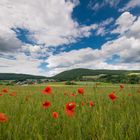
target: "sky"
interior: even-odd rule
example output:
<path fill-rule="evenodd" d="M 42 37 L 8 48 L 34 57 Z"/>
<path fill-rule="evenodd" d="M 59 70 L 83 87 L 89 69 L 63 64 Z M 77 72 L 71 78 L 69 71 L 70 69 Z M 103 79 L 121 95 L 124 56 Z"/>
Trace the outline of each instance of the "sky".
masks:
<path fill-rule="evenodd" d="M 19 73 L 48 76 L 52 76 L 66 70 L 77 68 L 102 69 L 111 69 L 140 70 L 140 0 L 0 0 L 0 73 Z"/>

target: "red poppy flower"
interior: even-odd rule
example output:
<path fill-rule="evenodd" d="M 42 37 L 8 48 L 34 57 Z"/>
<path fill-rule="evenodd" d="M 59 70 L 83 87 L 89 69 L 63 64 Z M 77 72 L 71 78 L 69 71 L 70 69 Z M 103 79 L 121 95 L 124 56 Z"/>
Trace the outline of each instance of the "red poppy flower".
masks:
<path fill-rule="evenodd" d="M 74 110 L 76 106 L 77 105 L 73 102 L 68 102 L 66 105 L 66 109 L 69 110 Z"/>
<path fill-rule="evenodd" d="M 92 101 L 90 101 L 89 105 L 90 103 L 90 107 L 93 107 L 94 106 L 94 102 Z"/>
<path fill-rule="evenodd" d="M 84 88 L 78 88 L 78 93 L 82 95 L 84 94 Z"/>
<path fill-rule="evenodd" d="M 2 91 L 3 93 L 7 93 L 9 91 L 7 89 L 3 89 Z"/>
<path fill-rule="evenodd" d="M 12 93 L 8 94 L 11 96 L 16 96 L 16 92 L 14 92 Z"/>
<path fill-rule="evenodd" d="M 115 94 L 116 93 L 111 93 L 108 95 L 110 99 L 114 101 L 117 97 Z"/>
<path fill-rule="evenodd" d="M 43 89 L 42 93 L 47 95 L 51 94 L 52 90 L 53 89 L 49 86 L 46 86 L 44 90 Z"/>
<path fill-rule="evenodd" d="M 44 106 L 42 107 L 46 109 L 49 108 L 51 106 L 51 102 L 47 101 L 45 101 L 42 105 Z"/>
<path fill-rule="evenodd" d="M 128 96 L 132 96 L 131 92 L 130 94 L 129 92 Z"/>
<path fill-rule="evenodd" d="M 74 112 L 76 105 L 74 102 L 68 102 L 66 105 L 65 111 L 68 116 L 73 116 L 74 114 Z"/>
<path fill-rule="evenodd" d="M 0 94 L 1 97 L 3 94 Z"/>
<path fill-rule="evenodd" d="M 57 112 L 53 112 L 52 115 L 53 118 L 57 119 L 59 116 Z"/>
<path fill-rule="evenodd" d="M 122 90 L 124 87 L 124 85 L 121 84 L 120 87 Z"/>
<path fill-rule="evenodd" d="M 0 113 L 0 122 L 7 122 L 8 120 L 7 116 L 3 113 Z"/>

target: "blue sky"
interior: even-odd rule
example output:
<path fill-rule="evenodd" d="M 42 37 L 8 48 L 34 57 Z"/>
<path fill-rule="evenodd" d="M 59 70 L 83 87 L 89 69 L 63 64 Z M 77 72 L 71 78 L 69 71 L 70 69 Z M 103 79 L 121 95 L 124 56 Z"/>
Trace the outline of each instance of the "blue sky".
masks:
<path fill-rule="evenodd" d="M 79 68 L 102 69 L 140 69 L 140 4 L 140 0 L 66 0 L 41 0 L 24 0 L 20 1 L 16 0 L 1 0 L 0 5 L 0 72 L 15 73 L 24 73 L 29 74 L 51 76 L 68 69 Z"/>

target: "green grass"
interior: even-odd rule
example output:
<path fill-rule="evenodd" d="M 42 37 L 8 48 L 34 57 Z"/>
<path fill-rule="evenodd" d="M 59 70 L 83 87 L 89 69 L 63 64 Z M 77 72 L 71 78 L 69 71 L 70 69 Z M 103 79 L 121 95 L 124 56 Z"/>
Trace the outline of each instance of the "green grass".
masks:
<path fill-rule="evenodd" d="M 17 92 L 17 96 L 13 97 L 9 96 L 7 92 L 2 96 L 0 96 L 0 112 L 5 113 L 8 117 L 8 122 L 0 123 L 0 140 L 140 140 L 140 94 L 136 91 L 140 89 L 140 87 L 131 85 L 132 86 L 127 86 L 121 91 L 119 91 L 119 85 L 113 86 L 103 86 L 95 87 L 91 85 L 82 85 L 85 90 L 84 96 L 79 95 L 75 97 L 69 96 L 64 96 L 64 92 L 67 92 L 69 94 L 76 92 L 79 85 L 69 86 L 65 86 L 61 83 L 62 84 L 52 84 L 52 88 L 53 90 L 50 96 L 43 95 L 41 92 L 45 86 L 13 86 L 5 87 L 1 86 L 0 91 L 4 88 L 8 89 L 10 93 L 14 91 Z M 72 101 L 76 103 L 76 108 L 74 117 L 69 117 L 64 113 L 65 107 L 65 103 Z M 115 102 L 113 102 L 108 98 L 108 94 L 113 91 L 116 91 L 117 98 Z M 51 101 L 52 105 L 49 109 L 42 109 L 42 103 L 46 100 Z M 93 107 L 89 107 L 89 103 L 82 107 L 81 103 L 82 101 L 86 102 L 93 101 L 96 105 Z M 59 113 L 59 118 L 57 119 L 52 118 L 51 114 L 54 110 Z M 133 96 L 127 96 L 130 92 Z M 28 95 L 28 101 L 24 100 Z"/>

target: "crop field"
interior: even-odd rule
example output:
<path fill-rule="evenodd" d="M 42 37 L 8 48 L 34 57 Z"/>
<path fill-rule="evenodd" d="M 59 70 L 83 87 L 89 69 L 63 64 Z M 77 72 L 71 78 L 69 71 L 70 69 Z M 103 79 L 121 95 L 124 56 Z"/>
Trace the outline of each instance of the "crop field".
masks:
<path fill-rule="evenodd" d="M 63 84 L 48 84 L 50 85 L 8 86 L 0 86 L 0 140 L 140 140 L 140 85 L 117 85 L 113 86 L 105 85 L 91 85 L 93 84 L 85 85 L 71 85 L 67 86 Z"/>

